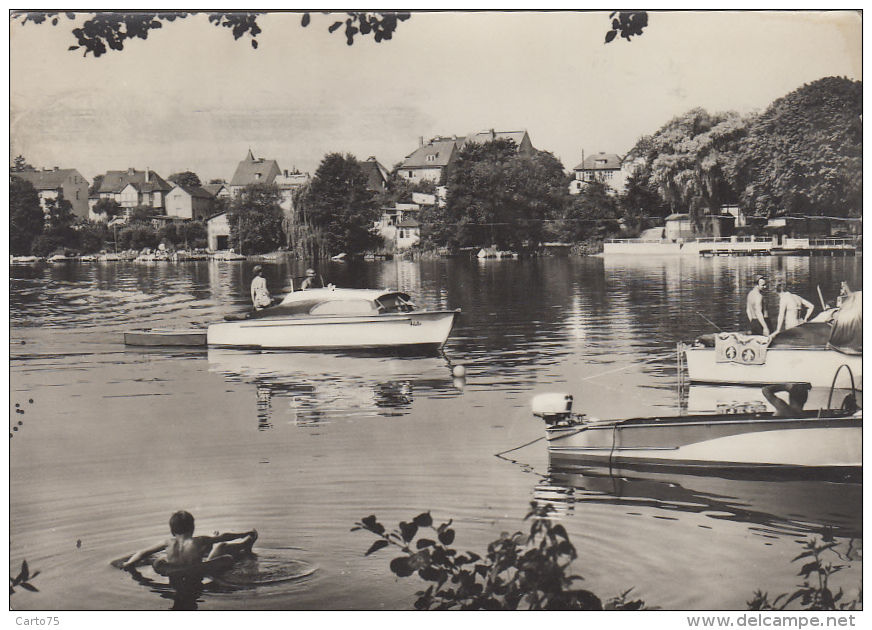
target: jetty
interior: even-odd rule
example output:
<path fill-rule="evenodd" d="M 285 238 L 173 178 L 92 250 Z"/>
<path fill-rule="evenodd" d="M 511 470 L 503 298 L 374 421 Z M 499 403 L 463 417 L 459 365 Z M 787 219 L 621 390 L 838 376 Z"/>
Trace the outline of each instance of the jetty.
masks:
<path fill-rule="evenodd" d="M 854 256 L 857 252 L 856 240 L 849 238 L 780 238 L 751 236 L 745 237 L 731 236 L 733 237 L 704 237 L 692 239 L 677 238 L 673 239 L 606 239 L 603 244 L 603 253 L 625 255 L 740 256 L 769 256 L 782 255 L 805 256 Z"/>

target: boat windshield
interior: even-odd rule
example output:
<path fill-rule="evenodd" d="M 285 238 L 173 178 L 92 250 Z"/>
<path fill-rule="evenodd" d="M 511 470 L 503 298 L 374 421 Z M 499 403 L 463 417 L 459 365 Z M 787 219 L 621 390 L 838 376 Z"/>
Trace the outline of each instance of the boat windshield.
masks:
<path fill-rule="evenodd" d="M 409 296 L 398 293 L 391 293 L 380 297 L 376 300 L 381 312 L 409 312 L 415 310 L 415 305 L 410 301 Z"/>

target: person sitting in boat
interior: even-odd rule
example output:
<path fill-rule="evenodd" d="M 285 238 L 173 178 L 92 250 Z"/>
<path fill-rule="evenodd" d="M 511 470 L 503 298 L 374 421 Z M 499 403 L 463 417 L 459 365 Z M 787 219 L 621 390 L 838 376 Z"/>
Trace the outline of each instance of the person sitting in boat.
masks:
<path fill-rule="evenodd" d="M 273 301 L 268 288 L 266 279 L 262 276 L 262 266 L 256 265 L 253 269 L 254 277 L 251 283 L 251 299 L 255 310 L 261 310 L 272 305 Z"/>
<path fill-rule="evenodd" d="M 755 335 L 762 335 L 769 336 L 770 332 L 770 327 L 768 321 L 768 311 L 764 295 L 768 282 L 767 278 L 763 276 L 756 277 L 754 288 L 748 293 L 746 304 L 746 312 L 750 325 L 750 334 Z"/>
<path fill-rule="evenodd" d="M 798 295 L 792 293 L 787 290 L 786 285 L 783 281 L 779 281 L 776 285 L 776 291 L 779 296 L 779 311 L 776 329 L 772 334 L 773 337 L 783 330 L 788 330 L 808 321 L 814 310 L 814 304 Z"/>
<path fill-rule="evenodd" d="M 804 410 L 804 406 L 807 401 L 809 391 L 812 386 L 808 383 L 794 383 L 783 383 L 764 386 L 762 390 L 763 395 L 775 409 L 774 416 L 795 418 L 800 417 L 809 417 L 815 415 L 814 412 Z M 787 392 L 788 396 L 787 401 L 775 394 L 781 392 Z"/>
<path fill-rule="evenodd" d="M 157 559 L 153 564 L 155 571 L 163 575 L 188 572 L 194 573 L 211 568 L 218 570 L 226 569 L 234 562 L 252 554 L 252 548 L 258 536 L 257 531 L 253 529 L 245 533 L 227 533 L 210 536 L 194 536 L 194 518 L 188 511 L 178 511 L 171 516 L 169 523 L 172 536 L 166 540 L 133 554 L 121 567 L 126 570 L 133 569 L 141 561 L 161 551 L 166 550 L 166 557 Z M 235 543 L 229 541 L 240 540 Z"/>
<path fill-rule="evenodd" d="M 306 290 L 312 288 L 319 288 L 323 286 L 323 283 L 318 278 L 316 273 L 313 269 L 309 268 L 306 272 L 306 277 L 302 282 L 300 286 L 301 290 Z"/>

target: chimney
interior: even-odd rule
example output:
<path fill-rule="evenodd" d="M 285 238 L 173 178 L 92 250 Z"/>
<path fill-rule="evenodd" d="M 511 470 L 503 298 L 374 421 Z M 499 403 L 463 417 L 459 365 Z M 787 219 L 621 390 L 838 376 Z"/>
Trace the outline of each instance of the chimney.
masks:
<path fill-rule="evenodd" d="M 135 168 L 131 167 L 128 170 L 128 175 L 132 176 L 133 175 L 135 174 Z"/>
<path fill-rule="evenodd" d="M 491 139 L 491 140 L 495 140 L 495 131 L 492 127 L 489 131 Z"/>
<path fill-rule="evenodd" d="M 284 171 L 284 176 L 285 178 L 289 177 L 289 172 L 286 168 Z"/>
<path fill-rule="evenodd" d="M 149 167 L 146 167 L 145 172 L 145 182 L 149 182 L 150 180 L 150 172 Z"/>
<path fill-rule="evenodd" d="M 419 146 L 423 146 L 424 144 L 424 140 L 423 136 L 419 136 Z"/>
<path fill-rule="evenodd" d="M 53 171 L 57 172 L 59 169 L 59 167 L 58 166 L 54 166 L 53 169 Z"/>

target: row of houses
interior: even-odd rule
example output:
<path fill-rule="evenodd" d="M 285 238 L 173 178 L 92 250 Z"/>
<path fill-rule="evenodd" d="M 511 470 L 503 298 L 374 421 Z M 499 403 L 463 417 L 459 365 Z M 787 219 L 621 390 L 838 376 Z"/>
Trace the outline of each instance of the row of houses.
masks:
<path fill-rule="evenodd" d="M 229 225 L 224 212 L 216 212 L 219 199 L 233 199 L 248 185 L 256 183 L 274 184 L 281 190 L 281 206 L 289 218 L 292 214 L 294 192 L 309 182 L 310 174 L 281 169 L 275 159 L 258 158 L 250 151 L 239 163 L 230 181 L 200 186 L 190 186 L 167 181 L 151 168 L 108 171 L 100 177 L 100 185 L 89 192 L 89 182 L 75 169 L 48 169 L 13 173 L 34 185 L 44 208 L 47 200 L 61 195 L 70 202 L 77 217 L 95 222 L 106 221 L 108 217 L 93 210 L 101 200 L 115 200 L 125 211 L 119 221 L 125 221 L 134 208 L 144 206 L 156 210 L 156 222 L 187 221 L 204 221 L 207 225 L 210 250 L 228 249 L 229 243 Z M 467 144 L 506 139 L 513 140 L 520 155 L 531 156 L 536 151 L 526 131 L 498 131 L 490 130 L 463 135 L 438 136 L 426 142 L 420 136 L 418 147 L 398 165 L 398 175 L 413 183 L 428 181 L 437 184 L 436 195 L 417 194 L 413 202 L 382 209 L 382 216 L 375 226 L 386 241 L 399 250 L 411 247 L 420 239 L 419 213 L 422 207 L 435 204 L 444 205 L 448 190 L 439 183 L 446 181 L 456 164 L 460 152 Z M 637 162 L 613 154 L 599 153 L 586 157 L 575 169 L 569 193 L 577 194 L 587 182 L 601 181 L 619 193 Z M 385 191 L 390 172 L 373 156 L 360 163 L 367 176 L 368 187 L 375 192 Z"/>

